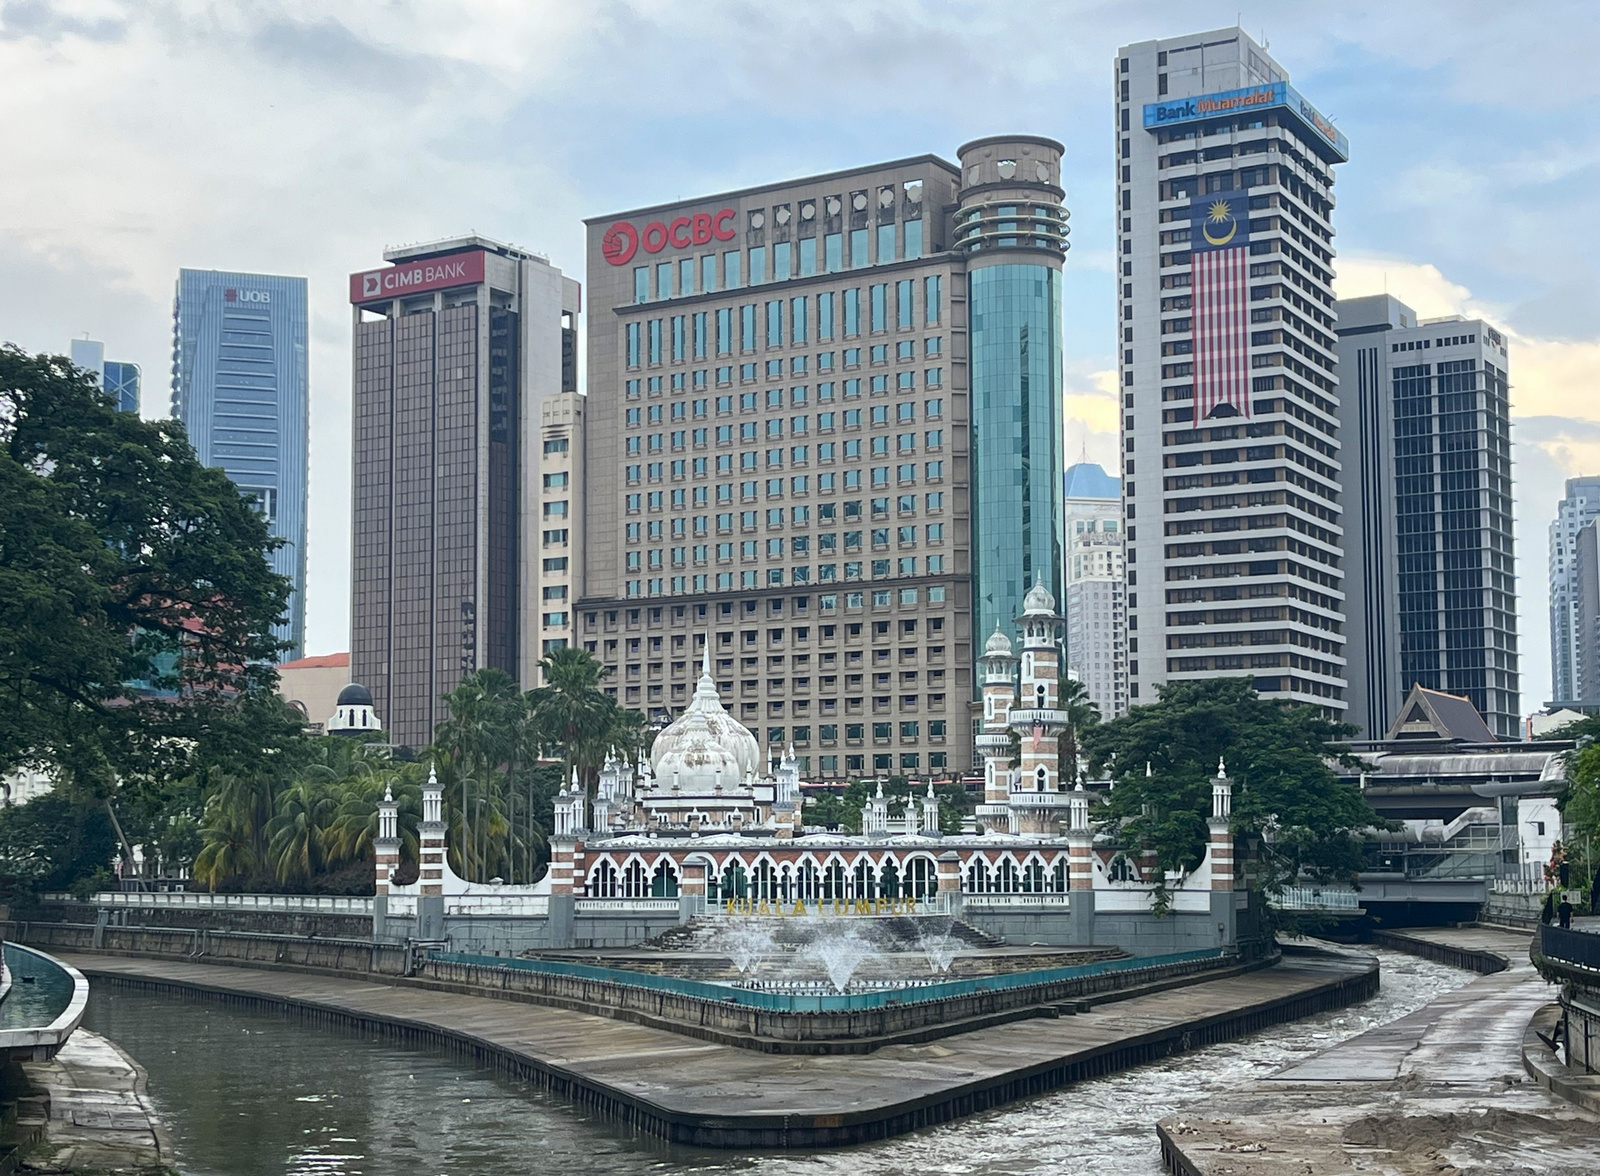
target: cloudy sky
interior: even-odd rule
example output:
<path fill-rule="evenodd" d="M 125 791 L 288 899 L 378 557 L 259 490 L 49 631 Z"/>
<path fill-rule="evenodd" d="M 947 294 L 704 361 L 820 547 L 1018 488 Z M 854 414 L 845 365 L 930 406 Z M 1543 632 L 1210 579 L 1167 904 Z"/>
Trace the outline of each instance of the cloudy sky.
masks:
<path fill-rule="evenodd" d="M 1600 472 L 1600 319 L 1593 246 L 1577 229 L 1600 222 L 1600 139 L 1591 113 L 1600 87 L 1600 6 L 1584 3 L 1435 2 L 1315 4 L 971 3 L 958 0 L 586 0 L 255 0 L 0 0 L 0 339 L 55 352 L 84 331 L 106 342 L 108 356 L 144 365 L 146 416 L 166 412 L 173 283 L 179 266 L 302 274 L 311 280 L 311 509 L 308 653 L 348 648 L 349 332 L 344 276 L 378 262 L 383 246 L 473 230 L 535 249 L 581 277 L 581 217 L 923 152 L 951 157 L 964 139 L 1017 130 L 1062 139 L 1074 246 L 1068 262 L 1066 313 L 1069 454 L 1115 462 L 1111 63 L 1118 45 L 1243 22 L 1350 138 L 1353 157 L 1337 176 L 1340 294 L 1396 293 L 1423 315 L 1483 314 L 1511 335 L 1524 709 L 1549 696 L 1545 530 L 1565 476 Z"/>

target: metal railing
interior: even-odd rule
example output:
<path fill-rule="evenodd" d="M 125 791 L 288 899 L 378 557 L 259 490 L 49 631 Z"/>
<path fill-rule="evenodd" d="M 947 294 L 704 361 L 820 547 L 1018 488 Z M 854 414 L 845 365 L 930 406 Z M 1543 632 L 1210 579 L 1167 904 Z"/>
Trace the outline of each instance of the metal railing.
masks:
<path fill-rule="evenodd" d="M 1553 925 L 1546 924 L 1539 927 L 1538 954 L 1553 963 L 1583 970 L 1592 973 L 1596 980 L 1600 982 L 1600 933 L 1566 929 Z"/>
<path fill-rule="evenodd" d="M 117 892 L 98 892 L 83 900 L 90 905 L 141 909 L 174 908 L 215 910 L 223 909 L 277 911 L 300 913 L 337 913 L 371 916 L 373 907 L 372 897 L 344 896 L 218 894 L 191 892 Z M 48 893 L 42 896 L 45 902 L 76 902 L 75 897 L 64 893 Z"/>
<path fill-rule="evenodd" d="M 1353 890 L 1331 888 L 1327 889 L 1308 887 L 1286 887 L 1278 896 L 1268 898 L 1269 905 L 1279 910 L 1302 911 L 1316 911 L 1321 910 L 1354 912 L 1360 910 L 1359 895 Z"/>
<path fill-rule="evenodd" d="M 949 999 L 984 992 L 1009 990 L 1110 973 L 1130 972 L 1176 964 L 1230 957 L 1234 954 L 1225 948 L 1108 960 L 1077 966 L 1009 973 L 901 988 L 845 994 L 814 995 L 773 993 L 674 977 L 551 960 L 492 957 L 450 952 L 429 952 L 429 961 L 522 971 L 613 983 L 721 1003 L 731 1003 L 774 1012 L 831 1012 L 876 1009 L 889 1005 Z"/>

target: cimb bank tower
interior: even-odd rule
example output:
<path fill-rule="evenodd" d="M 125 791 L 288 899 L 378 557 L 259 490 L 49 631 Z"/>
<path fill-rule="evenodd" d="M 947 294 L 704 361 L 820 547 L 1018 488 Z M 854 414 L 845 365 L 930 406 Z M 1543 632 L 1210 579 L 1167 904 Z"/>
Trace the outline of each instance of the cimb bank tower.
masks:
<path fill-rule="evenodd" d="M 1061 596 L 1061 273 L 1068 244 L 1058 142 L 1022 135 L 979 139 L 958 149 L 959 164 L 927 155 L 594 218 L 588 224 L 588 392 L 583 417 L 582 569 L 569 634 L 613 671 L 605 687 L 659 724 L 688 704 L 709 638 L 713 674 L 724 705 L 771 749 L 793 747 L 807 779 L 970 771 L 975 656 L 997 624 L 1011 633 L 1035 578 Z"/>

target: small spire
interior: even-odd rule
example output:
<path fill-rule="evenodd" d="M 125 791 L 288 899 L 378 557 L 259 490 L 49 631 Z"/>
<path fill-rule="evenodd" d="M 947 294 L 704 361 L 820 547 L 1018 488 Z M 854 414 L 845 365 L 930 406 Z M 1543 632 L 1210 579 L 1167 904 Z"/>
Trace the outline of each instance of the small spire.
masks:
<path fill-rule="evenodd" d="M 1219 760 L 1217 774 L 1219 779 L 1227 779 L 1227 773 L 1224 759 L 1219 755 Z"/>
<path fill-rule="evenodd" d="M 711 666 L 710 651 L 709 634 L 707 634 L 705 643 L 703 647 L 702 670 L 702 676 L 707 677 L 711 677 Z"/>
<path fill-rule="evenodd" d="M 434 763 L 430 761 L 430 765 L 428 781 L 429 788 L 437 788 L 438 784 L 436 770 Z"/>
<path fill-rule="evenodd" d="M 1151 762 L 1147 760 L 1145 775 L 1147 779 L 1152 777 L 1153 773 L 1152 774 Z"/>
<path fill-rule="evenodd" d="M 384 803 L 392 803 L 393 801 L 392 793 L 390 785 L 387 782 L 383 799 Z"/>

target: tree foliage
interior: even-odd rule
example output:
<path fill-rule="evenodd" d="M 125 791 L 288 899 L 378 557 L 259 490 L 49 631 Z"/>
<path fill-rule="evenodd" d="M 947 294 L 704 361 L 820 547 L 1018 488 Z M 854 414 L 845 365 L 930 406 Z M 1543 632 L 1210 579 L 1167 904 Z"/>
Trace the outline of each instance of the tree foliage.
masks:
<path fill-rule="evenodd" d="M 1327 718 L 1318 708 L 1259 698 L 1248 677 L 1167 683 L 1156 703 L 1136 708 L 1122 718 L 1084 730 L 1092 770 L 1111 769 L 1114 785 L 1102 823 L 1128 846 L 1153 853 L 1161 870 L 1185 872 L 1197 867 L 1204 856 L 1212 807 L 1211 780 L 1223 759 L 1233 783 L 1231 827 L 1236 837 L 1258 847 L 1248 864 L 1258 887 L 1273 892 L 1301 877 L 1320 882 L 1353 881 L 1363 864 L 1362 839 L 1366 830 L 1385 826 L 1352 783 L 1341 781 L 1333 769 L 1336 763 L 1355 764 L 1344 741 L 1355 729 Z"/>
<path fill-rule="evenodd" d="M 0 699 L 0 771 L 26 764 L 46 768 L 76 796 L 110 797 L 123 779 L 177 779 L 198 744 L 236 720 L 240 700 L 271 693 L 278 644 L 271 631 L 284 612 L 290 584 L 270 570 L 266 556 L 275 546 L 266 522 L 222 471 L 200 465 L 177 421 L 148 422 L 118 410 L 93 380 L 58 357 L 34 356 L 0 347 Z"/>

